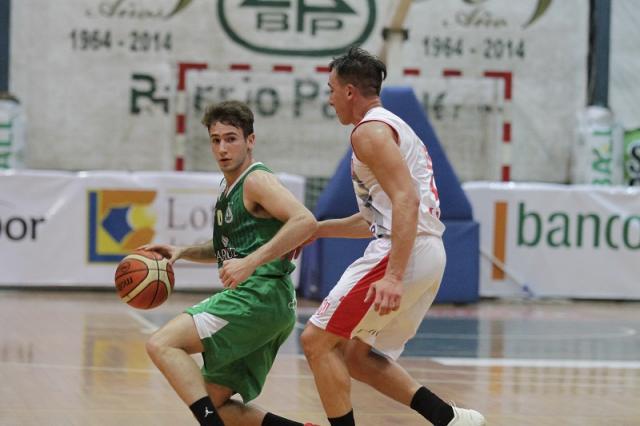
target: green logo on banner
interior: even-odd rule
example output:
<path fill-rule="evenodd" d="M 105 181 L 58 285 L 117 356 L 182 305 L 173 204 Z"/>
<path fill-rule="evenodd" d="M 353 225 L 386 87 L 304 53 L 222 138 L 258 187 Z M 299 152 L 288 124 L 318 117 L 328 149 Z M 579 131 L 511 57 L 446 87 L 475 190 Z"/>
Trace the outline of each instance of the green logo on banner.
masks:
<path fill-rule="evenodd" d="M 579 212 L 571 212 L 555 211 L 547 214 L 527 208 L 524 202 L 518 202 L 517 229 L 517 247 L 534 247 L 545 246 L 551 248 L 577 248 L 588 247 L 596 249 L 601 247 L 614 250 L 624 249 L 635 250 L 640 250 L 640 215 L 636 214 L 623 215 L 615 213 Z"/>
<path fill-rule="evenodd" d="M 373 29 L 376 17 L 376 7 L 375 0 L 355 1 L 349 0 L 333 0 L 325 2 L 320 5 L 310 0 L 218 0 L 218 16 L 223 29 L 233 41 L 246 48 L 259 53 L 274 55 L 301 56 L 328 56 L 341 53 L 351 45 L 360 44 L 367 40 Z"/>

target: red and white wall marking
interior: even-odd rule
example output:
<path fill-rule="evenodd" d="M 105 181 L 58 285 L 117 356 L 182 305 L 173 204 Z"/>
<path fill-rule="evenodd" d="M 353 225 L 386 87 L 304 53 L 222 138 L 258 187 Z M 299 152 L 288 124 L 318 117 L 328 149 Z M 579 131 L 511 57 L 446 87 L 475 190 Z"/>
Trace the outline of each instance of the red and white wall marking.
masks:
<path fill-rule="evenodd" d="M 188 62 L 180 62 L 178 66 L 178 79 L 176 99 L 175 153 L 175 170 L 180 171 L 184 170 L 184 158 L 186 150 L 186 103 L 187 99 L 186 88 L 186 75 L 189 70 L 205 70 L 209 68 L 208 63 Z M 512 155 L 511 151 L 512 133 L 511 119 L 508 115 L 510 108 L 505 108 L 505 117 L 501 127 L 501 174 L 501 181 L 511 181 L 511 169 Z M 507 107 L 512 100 L 513 88 L 513 75 L 511 71 L 487 70 L 482 73 L 482 77 L 500 79 L 504 81 L 504 101 Z M 269 71 L 275 73 L 292 73 L 296 70 L 292 64 L 273 64 L 270 68 L 259 67 L 261 72 Z M 247 63 L 233 63 L 228 66 L 228 71 L 255 71 L 256 67 Z M 463 77 L 463 72 L 458 69 L 445 69 L 441 71 L 443 77 Z M 405 68 L 402 73 L 406 76 L 419 77 L 422 73 L 420 68 Z M 329 66 L 323 65 L 314 67 L 314 73 L 329 73 Z"/>
<path fill-rule="evenodd" d="M 482 77 L 501 79 L 504 81 L 504 93 L 505 111 L 504 109 L 505 117 L 501 127 L 501 153 L 500 172 L 501 180 L 506 182 L 511 180 L 512 146 L 511 147 L 512 137 L 512 124 L 509 115 L 511 108 L 508 107 L 512 101 L 513 89 L 513 73 L 509 71 L 487 70 L 482 73 Z M 452 77 L 463 77 L 463 71 L 458 69 L 442 69 L 442 76 L 447 78 Z M 402 71 L 404 76 L 413 77 L 419 77 L 421 74 L 421 69 L 417 68 L 406 68 Z"/>

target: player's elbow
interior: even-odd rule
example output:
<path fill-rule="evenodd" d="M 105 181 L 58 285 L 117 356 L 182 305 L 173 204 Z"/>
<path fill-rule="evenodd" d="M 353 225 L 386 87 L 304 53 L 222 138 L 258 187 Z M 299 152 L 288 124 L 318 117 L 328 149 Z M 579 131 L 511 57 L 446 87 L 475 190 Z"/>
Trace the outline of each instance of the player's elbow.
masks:
<path fill-rule="evenodd" d="M 404 193 L 398 193 L 391 199 L 393 215 L 395 217 L 397 216 L 401 222 L 410 223 L 418 220 L 420 205 L 420 200 L 417 195 L 412 190 Z"/>
<path fill-rule="evenodd" d="M 417 216 L 420 204 L 420 200 L 416 191 L 411 190 L 403 193 L 397 194 L 392 201 L 392 205 L 397 205 L 403 210 L 407 212 L 415 212 Z"/>
<path fill-rule="evenodd" d="M 306 210 L 297 215 L 296 220 L 300 228 L 304 229 L 305 233 L 305 238 L 309 238 L 315 235 L 319 225 L 317 221 L 311 212 L 305 209 Z"/>

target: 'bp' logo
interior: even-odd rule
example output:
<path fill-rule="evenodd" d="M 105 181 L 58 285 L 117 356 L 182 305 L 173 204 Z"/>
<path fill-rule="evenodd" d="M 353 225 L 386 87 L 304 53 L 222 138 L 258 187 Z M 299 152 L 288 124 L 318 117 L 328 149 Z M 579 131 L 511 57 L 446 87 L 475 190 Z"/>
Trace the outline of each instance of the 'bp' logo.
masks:
<path fill-rule="evenodd" d="M 156 191 L 120 190 L 90 190 L 88 194 L 88 209 L 89 213 L 88 224 L 88 252 L 89 262 L 116 262 L 120 260 L 138 246 L 151 242 L 153 238 L 156 218 L 148 209 L 156 196 Z"/>
<path fill-rule="evenodd" d="M 230 38 L 239 44 L 251 50 L 262 53 L 276 55 L 313 56 L 328 56 L 341 53 L 353 44 L 362 44 L 370 35 L 375 23 L 376 15 L 375 0 L 331 0 L 318 3 L 318 0 L 218 0 L 218 15 L 223 28 Z M 281 46 L 292 46 L 285 49 Z"/>

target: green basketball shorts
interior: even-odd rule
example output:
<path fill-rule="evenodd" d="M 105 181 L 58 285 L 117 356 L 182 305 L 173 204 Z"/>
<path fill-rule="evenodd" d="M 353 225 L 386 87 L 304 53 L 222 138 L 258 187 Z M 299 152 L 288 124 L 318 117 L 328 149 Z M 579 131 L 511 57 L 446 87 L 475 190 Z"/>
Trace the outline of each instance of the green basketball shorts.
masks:
<path fill-rule="evenodd" d="M 245 403 L 257 397 L 260 393 L 278 350 L 294 328 L 296 317 L 295 311 L 296 303 L 294 290 L 289 276 L 281 278 L 253 276 L 234 289 L 227 289 L 204 300 L 185 311 L 192 316 L 204 347 L 202 373 L 205 381 L 214 383 L 227 387 L 240 394 Z"/>

